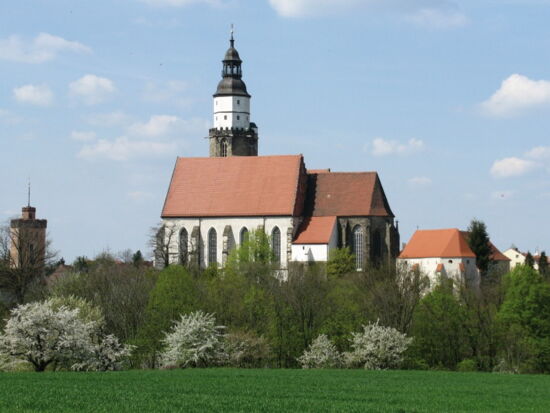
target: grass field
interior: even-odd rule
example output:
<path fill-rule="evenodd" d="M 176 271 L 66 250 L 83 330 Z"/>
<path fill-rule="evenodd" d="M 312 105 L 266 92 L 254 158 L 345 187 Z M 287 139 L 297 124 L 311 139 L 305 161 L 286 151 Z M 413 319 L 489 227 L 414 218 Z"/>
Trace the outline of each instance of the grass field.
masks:
<path fill-rule="evenodd" d="M 160 412 L 179 411 L 183 412 L 276 411 L 320 412 L 325 411 L 351 412 L 368 411 L 395 412 L 471 412 L 475 411 L 496 412 L 550 412 L 550 376 L 506 375 L 475 373 L 458 373 L 410 371 L 310 370 L 250 370 L 228 369 L 196 369 L 165 371 L 134 371 L 103 373 L 0 373 L 0 410 L 8 412 Z"/>

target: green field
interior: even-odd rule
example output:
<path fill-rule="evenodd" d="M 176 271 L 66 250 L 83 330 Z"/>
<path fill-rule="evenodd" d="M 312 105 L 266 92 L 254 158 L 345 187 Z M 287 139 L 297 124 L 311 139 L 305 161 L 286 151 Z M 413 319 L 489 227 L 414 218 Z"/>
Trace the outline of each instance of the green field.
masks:
<path fill-rule="evenodd" d="M 220 412 L 235 411 L 308 411 L 312 412 L 329 411 L 372 411 L 395 412 L 457 411 L 517 412 L 521 411 L 550 412 L 550 376 L 505 375 L 474 373 L 418 372 L 411 371 L 311 370 L 250 370 L 228 369 L 195 369 L 166 371 L 134 371 L 102 373 L 0 373 L 0 410 L 8 412 L 157 412 L 180 411 L 189 412 L 212 411 Z"/>

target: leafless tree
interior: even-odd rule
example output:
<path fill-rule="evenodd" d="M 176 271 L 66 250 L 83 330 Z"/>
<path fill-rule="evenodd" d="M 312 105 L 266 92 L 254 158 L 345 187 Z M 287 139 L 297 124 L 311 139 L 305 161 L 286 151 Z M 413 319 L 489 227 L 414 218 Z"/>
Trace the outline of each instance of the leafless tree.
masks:
<path fill-rule="evenodd" d="M 22 230 L 13 230 L 8 223 L 0 226 L 0 289 L 12 304 L 19 304 L 24 302 L 26 297 L 30 290 L 44 281 L 45 272 L 46 268 L 54 262 L 58 253 L 51 248 L 51 242 L 46 235 L 45 239 L 40 240 L 35 232 Z"/>
<path fill-rule="evenodd" d="M 171 246 L 177 235 L 175 226 L 167 225 L 161 222 L 150 229 L 149 246 L 153 253 L 156 268 L 164 268 L 170 265 L 171 250 Z"/>

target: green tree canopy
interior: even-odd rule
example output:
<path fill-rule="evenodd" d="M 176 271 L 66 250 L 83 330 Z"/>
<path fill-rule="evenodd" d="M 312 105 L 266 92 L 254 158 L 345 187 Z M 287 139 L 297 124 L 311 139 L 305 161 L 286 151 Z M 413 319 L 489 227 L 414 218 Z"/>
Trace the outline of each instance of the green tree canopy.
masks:
<path fill-rule="evenodd" d="M 468 244 L 476 256 L 477 267 L 484 276 L 487 272 L 491 263 L 491 250 L 489 237 L 486 226 L 484 222 L 473 218 L 468 228 Z"/>

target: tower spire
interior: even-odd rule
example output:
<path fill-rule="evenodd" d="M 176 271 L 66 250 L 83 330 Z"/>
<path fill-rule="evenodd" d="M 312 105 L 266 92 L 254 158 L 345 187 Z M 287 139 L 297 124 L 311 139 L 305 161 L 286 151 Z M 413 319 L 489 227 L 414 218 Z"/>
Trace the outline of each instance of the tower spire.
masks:
<path fill-rule="evenodd" d="M 31 203 L 30 205 L 31 195 L 31 185 L 30 176 L 28 179 L 28 207 L 30 207 Z"/>
<path fill-rule="evenodd" d="M 231 24 L 230 37 L 230 44 L 231 48 L 234 48 L 234 24 Z"/>

